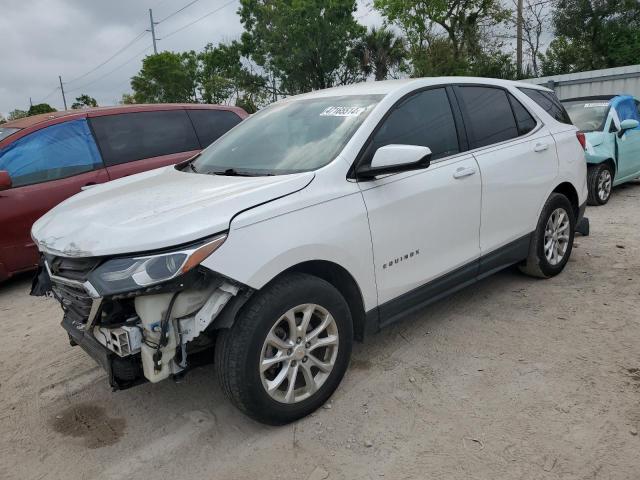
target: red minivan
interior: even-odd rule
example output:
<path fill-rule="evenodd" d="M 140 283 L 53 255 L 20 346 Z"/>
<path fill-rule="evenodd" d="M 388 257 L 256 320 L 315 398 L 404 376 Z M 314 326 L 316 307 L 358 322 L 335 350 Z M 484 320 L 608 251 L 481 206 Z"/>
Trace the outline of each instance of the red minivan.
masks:
<path fill-rule="evenodd" d="M 249 115 L 243 110 L 235 107 L 195 104 L 159 104 L 155 105 L 131 105 L 58 112 L 27 117 L 0 125 L 0 281 L 5 280 L 15 273 L 32 269 L 38 264 L 38 252 L 30 236 L 31 225 L 47 211 L 85 187 L 183 161 L 207 146 Z"/>

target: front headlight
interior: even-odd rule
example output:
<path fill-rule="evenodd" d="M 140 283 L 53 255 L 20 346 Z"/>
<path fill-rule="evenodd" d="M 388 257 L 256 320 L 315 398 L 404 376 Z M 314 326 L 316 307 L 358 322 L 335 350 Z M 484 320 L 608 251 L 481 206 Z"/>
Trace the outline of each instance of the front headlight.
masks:
<path fill-rule="evenodd" d="M 205 242 L 176 251 L 153 255 L 111 259 L 102 264 L 89 275 L 89 281 L 96 290 L 102 295 L 119 293 L 134 290 L 167 281 L 187 272 L 198 265 L 218 248 L 219 248 L 227 237 L 226 233 L 215 237 Z"/>

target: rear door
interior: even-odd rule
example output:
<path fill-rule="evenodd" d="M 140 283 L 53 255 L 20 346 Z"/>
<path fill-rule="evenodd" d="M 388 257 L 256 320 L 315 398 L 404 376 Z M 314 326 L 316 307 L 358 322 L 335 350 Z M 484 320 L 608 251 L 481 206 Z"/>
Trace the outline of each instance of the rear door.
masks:
<path fill-rule="evenodd" d="M 38 253 L 30 235 L 31 227 L 36 220 L 59 203 L 80 191 L 82 187 L 105 182 L 109 180 L 92 135 L 85 119 L 79 119 L 53 125 L 36 131 L 19 139 L 0 150 L 0 170 L 8 171 L 13 184 L 11 189 L 0 192 L 0 260 L 8 271 L 13 272 L 29 268 L 36 265 L 38 261 Z"/>
<path fill-rule="evenodd" d="M 431 164 L 427 169 L 384 176 L 368 181 L 359 182 L 368 213 L 374 254 L 376 278 L 380 305 L 395 299 L 394 305 L 381 305 L 382 317 L 392 322 L 395 311 L 415 306 L 424 297 L 437 295 L 439 288 L 446 289 L 447 285 L 439 282 L 426 286 L 429 282 L 464 266 L 452 278 L 452 285 L 476 277 L 479 252 L 481 185 L 477 164 L 472 155 L 462 153 L 453 111 L 445 87 L 440 87 L 417 92 L 396 105 L 374 133 L 362 157 L 361 164 L 369 164 L 376 150 L 384 145 L 395 144 L 427 146 L 432 150 Z"/>
<path fill-rule="evenodd" d="M 90 122 L 110 178 L 114 179 L 180 162 L 196 154 L 201 148 L 192 124 L 185 110 L 181 109 L 174 110 L 139 112 L 125 113 L 92 117 Z"/>
<path fill-rule="evenodd" d="M 505 246 L 504 255 L 496 259 L 496 268 L 505 263 L 520 260 L 523 249 L 525 256 L 529 245 L 527 236 L 535 229 L 540 209 L 548 194 L 550 185 L 557 175 L 558 165 L 554 141 L 548 129 L 540 122 L 508 91 L 497 86 L 456 86 L 456 96 L 461 104 L 472 151 L 479 165 L 482 178 L 482 209 L 480 239 L 481 252 L 484 256 Z M 485 265 L 483 269 L 490 269 L 492 265 Z"/>

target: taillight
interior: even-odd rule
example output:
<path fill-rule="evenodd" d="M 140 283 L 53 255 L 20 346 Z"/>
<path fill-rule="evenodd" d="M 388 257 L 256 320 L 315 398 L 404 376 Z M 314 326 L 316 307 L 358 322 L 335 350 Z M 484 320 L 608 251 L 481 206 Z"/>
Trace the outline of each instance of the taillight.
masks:
<path fill-rule="evenodd" d="M 586 138 L 584 133 L 580 131 L 576 131 L 576 136 L 579 142 L 583 149 L 583 150 L 586 149 Z"/>

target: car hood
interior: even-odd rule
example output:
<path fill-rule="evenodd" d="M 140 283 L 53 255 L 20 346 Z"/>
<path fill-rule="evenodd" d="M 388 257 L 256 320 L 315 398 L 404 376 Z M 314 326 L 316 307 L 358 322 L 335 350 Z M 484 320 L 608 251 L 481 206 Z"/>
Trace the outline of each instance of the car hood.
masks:
<path fill-rule="evenodd" d="M 253 177 L 225 176 L 198 174 L 179 171 L 170 166 L 117 180 L 85 190 L 60 204 L 37 221 L 32 228 L 32 236 L 41 251 L 69 257 L 92 257 L 140 252 L 176 246 L 227 230 L 234 215 L 255 206 L 301 190 L 313 180 L 315 174 L 308 172 L 288 175 Z"/>
<path fill-rule="evenodd" d="M 599 146 L 601 144 L 602 144 L 605 138 L 605 132 L 595 131 L 593 132 L 586 132 L 585 137 L 587 144 L 587 148 Z"/>

